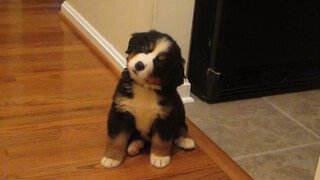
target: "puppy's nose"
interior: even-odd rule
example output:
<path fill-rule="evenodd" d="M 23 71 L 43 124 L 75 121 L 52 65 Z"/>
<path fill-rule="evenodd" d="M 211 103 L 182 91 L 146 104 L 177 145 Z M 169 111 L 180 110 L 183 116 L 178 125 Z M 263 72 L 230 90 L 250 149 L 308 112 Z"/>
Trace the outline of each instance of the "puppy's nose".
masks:
<path fill-rule="evenodd" d="M 145 65 L 140 61 L 138 61 L 135 65 L 135 69 L 138 71 L 142 71 L 145 67 Z"/>

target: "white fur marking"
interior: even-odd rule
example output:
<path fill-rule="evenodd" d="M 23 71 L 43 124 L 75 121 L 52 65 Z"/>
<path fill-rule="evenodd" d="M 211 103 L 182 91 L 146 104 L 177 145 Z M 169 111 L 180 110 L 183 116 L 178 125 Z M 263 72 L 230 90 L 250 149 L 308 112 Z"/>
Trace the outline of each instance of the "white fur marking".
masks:
<path fill-rule="evenodd" d="M 145 79 L 149 76 L 153 69 L 153 59 L 159 55 L 159 53 L 166 52 L 170 48 L 171 44 L 169 40 L 165 38 L 162 38 L 157 40 L 155 48 L 152 52 L 147 54 L 143 53 L 136 54 L 129 62 L 128 65 L 129 72 L 130 71 L 132 75 L 134 70 L 135 71 L 136 71 L 135 66 L 136 63 L 140 61 L 145 65 L 145 69 L 144 69 L 141 71 L 137 71 L 137 75 L 140 79 L 144 80 Z"/>
<path fill-rule="evenodd" d="M 136 63 L 140 61 L 145 65 L 145 68 L 141 71 L 137 71 L 137 75 L 139 78 L 144 80 L 144 79 L 148 77 L 148 75 L 152 72 L 153 68 L 153 59 L 154 59 L 153 55 L 150 55 L 151 53 L 148 54 L 140 53 L 136 55 L 129 61 L 128 66 L 129 70 L 134 71 L 136 71 L 135 66 Z"/>
<path fill-rule="evenodd" d="M 190 138 L 180 137 L 178 138 L 173 142 L 178 146 L 178 147 L 189 150 L 189 149 L 193 149 L 195 146 L 195 141 L 192 139 Z"/>
<path fill-rule="evenodd" d="M 112 168 L 116 167 L 120 165 L 122 161 L 115 160 L 110 158 L 104 157 L 101 159 L 101 165 L 106 168 Z"/>
<path fill-rule="evenodd" d="M 159 39 L 156 43 L 156 48 L 149 54 L 152 55 L 155 57 L 158 56 L 159 53 L 163 52 L 167 52 L 171 45 L 171 43 L 167 40 L 169 39 L 163 38 Z"/>
<path fill-rule="evenodd" d="M 134 94 L 134 98 L 127 98 L 120 101 L 118 105 L 121 107 L 125 107 L 127 111 L 128 111 L 134 115 L 136 120 L 135 123 L 138 130 L 141 131 L 141 135 L 145 138 L 148 138 L 147 134 L 149 133 L 150 129 L 151 126 L 155 119 L 158 115 L 163 118 L 167 117 L 166 116 L 166 115 L 162 108 L 158 103 L 158 98 L 159 98 L 155 92 L 154 91 L 147 88 L 142 87 L 138 85 L 134 84 L 133 92 Z"/>
<path fill-rule="evenodd" d="M 170 159 L 170 156 L 158 156 L 152 153 L 150 155 L 150 163 L 154 166 L 158 168 L 163 168 L 167 166 L 168 165 L 169 165 L 171 157 Z"/>

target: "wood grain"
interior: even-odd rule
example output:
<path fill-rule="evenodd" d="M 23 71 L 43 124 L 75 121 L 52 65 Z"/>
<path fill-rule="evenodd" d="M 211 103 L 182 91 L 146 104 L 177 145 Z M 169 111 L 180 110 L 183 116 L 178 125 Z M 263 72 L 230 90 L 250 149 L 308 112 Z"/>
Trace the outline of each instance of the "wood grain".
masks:
<path fill-rule="evenodd" d="M 101 61 L 101 55 L 94 53 L 90 47 L 83 40 L 60 19 L 58 14 L 62 1 L 56 0 L 37 1 L 33 0 L 16 0 L 14 1 L 0 1 L 0 8 L 1 19 L 0 24 L 0 179 L 251 179 L 248 175 L 196 127 L 189 121 L 190 134 L 194 137 L 197 143 L 196 149 L 192 151 L 185 151 L 175 148 L 170 166 L 164 169 L 156 169 L 149 162 L 148 150 L 135 157 L 127 157 L 119 168 L 111 169 L 105 169 L 100 166 L 99 162 L 104 152 L 106 143 L 106 117 L 111 104 L 111 99 L 120 73 L 114 75 L 114 68 L 111 72 Z"/>
<path fill-rule="evenodd" d="M 75 25 L 66 17 L 60 12 L 59 14 L 62 19 L 63 19 L 65 23 L 69 25 L 72 30 L 82 38 L 85 42 L 93 51 L 100 59 L 105 65 L 116 77 L 120 78 L 121 74 L 117 68 L 111 63 L 99 49 L 99 48 L 94 45 L 81 31 L 77 29 Z"/>

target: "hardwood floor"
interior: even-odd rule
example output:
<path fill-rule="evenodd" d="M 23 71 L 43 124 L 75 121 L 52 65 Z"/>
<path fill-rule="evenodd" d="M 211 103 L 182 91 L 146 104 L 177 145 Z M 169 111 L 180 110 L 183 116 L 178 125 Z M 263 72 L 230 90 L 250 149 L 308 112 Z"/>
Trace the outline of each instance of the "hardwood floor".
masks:
<path fill-rule="evenodd" d="M 165 179 L 251 179 L 248 175 L 240 168 L 196 127 L 188 121 L 190 128 L 190 134 L 196 139 L 197 148 L 192 151 L 174 150 L 170 166 L 164 169 L 157 169 L 150 165 L 147 151 L 136 157 L 127 157 L 123 164 L 118 168 L 112 169 L 105 169 L 100 166 L 100 159 L 104 153 L 106 136 L 106 118 L 111 101 L 112 94 L 118 79 L 109 69 L 105 67 L 96 54 L 60 19 L 58 14 L 62 0 L 30 0 L 26 1 L 20 0 L 11 1 L 5 0 L 0 2 L 0 147 L 0 179 L 129 179 L 150 179 L 154 178 Z"/>

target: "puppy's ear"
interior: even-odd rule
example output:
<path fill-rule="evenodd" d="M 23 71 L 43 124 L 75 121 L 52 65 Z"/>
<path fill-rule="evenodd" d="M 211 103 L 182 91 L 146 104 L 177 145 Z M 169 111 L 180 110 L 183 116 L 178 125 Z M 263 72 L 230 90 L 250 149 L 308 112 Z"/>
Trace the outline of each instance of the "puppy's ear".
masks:
<path fill-rule="evenodd" d="M 140 33 L 136 33 L 132 34 L 132 36 L 129 41 L 127 51 L 126 49 L 125 53 L 130 54 L 133 52 L 136 53 L 142 52 L 144 53 L 149 51 L 149 49 L 152 49 L 154 44 L 155 43 L 151 40 L 155 38 L 150 37 L 152 36 L 152 34 L 144 32 Z"/>
<path fill-rule="evenodd" d="M 185 76 L 184 73 L 184 60 L 182 57 L 181 59 L 176 67 L 172 69 L 162 81 L 161 86 L 162 90 L 166 91 L 167 90 L 171 90 L 175 89 L 182 84 L 183 84 Z"/>
<path fill-rule="evenodd" d="M 134 38 L 135 34 L 132 34 L 132 36 L 129 41 L 127 51 L 126 49 L 125 53 L 128 54 L 132 53 L 135 45 Z"/>

